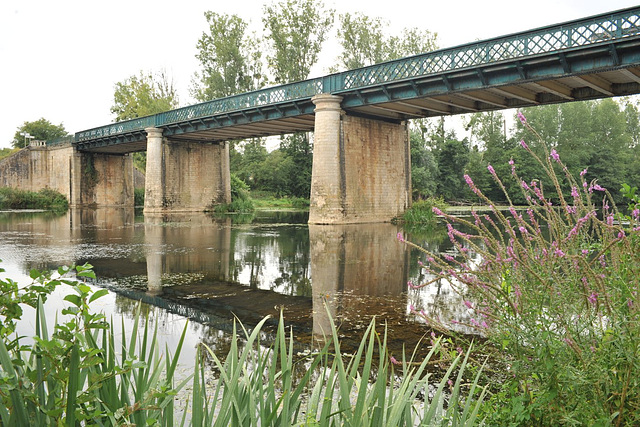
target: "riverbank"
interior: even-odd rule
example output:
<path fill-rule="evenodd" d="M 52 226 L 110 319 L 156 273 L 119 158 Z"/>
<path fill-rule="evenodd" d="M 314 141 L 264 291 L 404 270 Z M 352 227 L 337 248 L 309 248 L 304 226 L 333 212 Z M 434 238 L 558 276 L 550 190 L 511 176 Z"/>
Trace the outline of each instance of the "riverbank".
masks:
<path fill-rule="evenodd" d="M 36 192 L 22 190 L 6 187 L 0 188 L 0 209 L 4 210 L 25 209 L 68 210 L 68 201 L 64 195 L 54 190 L 46 188 Z"/>

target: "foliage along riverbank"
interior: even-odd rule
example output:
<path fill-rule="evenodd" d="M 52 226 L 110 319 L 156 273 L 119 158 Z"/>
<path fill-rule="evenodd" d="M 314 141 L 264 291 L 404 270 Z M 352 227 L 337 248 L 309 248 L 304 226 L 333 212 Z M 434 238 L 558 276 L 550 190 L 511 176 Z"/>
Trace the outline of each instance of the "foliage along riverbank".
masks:
<path fill-rule="evenodd" d="M 68 201 L 64 195 L 54 190 L 46 188 L 36 192 L 14 189 L 15 188 L 2 187 L 0 190 L 0 209 L 40 209 L 63 210 L 68 209 Z"/>
<path fill-rule="evenodd" d="M 489 338 L 501 356 L 504 375 L 493 384 L 490 398 L 484 408 L 488 425 L 602 425 L 631 426 L 640 424 L 640 201 L 635 188 L 625 185 L 621 194 L 629 201 L 628 214 L 621 213 L 613 202 L 610 192 L 596 181 L 586 181 L 586 168 L 575 178 L 554 147 L 548 148 L 521 113 L 519 121 L 533 133 L 533 142 L 521 141 L 521 150 L 535 160 L 550 185 L 542 185 L 540 180 L 526 181 L 519 176 L 520 163 L 509 160 L 511 186 L 507 186 L 491 164 L 487 173 L 510 202 L 515 199 L 508 190 L 515 184 L 520 198 L 527 201 L 527 209 L 518 211 L 511 202 L 507 211 L 494 209 L 490 216 L 472 212 L 471 219 L 456 217 L 434 207 L 434 212 L 445 219 L 449 237 L 456 249 L 452 253 L 437 254 L 407 242 L 425 252 L 421 264 L 430 278 L 427 283 L 408 285 L 419 288 L 443 280 L 464 297 L 466 306 L 471 314 L 470 326 Z M 468 174 L 463 177 L 472 192 L 489 206 L 495 205 Z M 464 233 L 455 228 L 458 223 L 473 231 Z M 439 324 L 438 319 L 427 319 L 432 324 Z"/>
<path fill-rule="evenodd" d="M 387 333 L 377 334 L 373 320 L 362 338 L 355 354 L 341 353 L 338 329 L 333 322 L 323 345 L 307 355 L 293 355 L 293 337 L 288 333 L 281 315 L 274 342 L 266 350 L 261 340 L 264 319 L 251 331 L 234 324 L 230 351 L 223 358 L 203 343 L 198 350 L 193 374 L 186 378 L 177 378 L 176 368 L 186 332 L 186 326 L 176 348 L 169 354 L 161 355 L 156 330 L 151 328 L 139 309 L 129 332 L 122 326 L 121 339 L 116 339 L 114 322 L 91 310 L 92 303 L 107 293 L 104 289 L 94 291 L 82 280 L 96 278 L 88 265 L 71 268 L 59 268 L 56 277 L 32 271 L 33 284 L 22 287 L 10 280 L 0 280 L 3 289 L 0 334 L 0 418 L 3 425 L 76 425 L 81 424 L 114 425 L 295 425 L 405 426 L 447 424 L 474 425 L 486 392 L 478 383 L 482 367 L 471 367 L 470 351 L 443 360 L 440 339 L 431 342 L 431 352 L 422 360 L 416 360 L 408 353 L 399 360 L 389 356 L 387 349 Z M 53 329 L 45 323 L 43 299 L 63 282 L 74 290 L 64 298 L 68 304 Z M 36 307 L 35 331 L 30 341 L 14 338 L 15 322 L 22 318 L 21 303 Z M 177 411 L 176 394 L 190 383 L 190 410 Z M 448 369 L 440 380 L 431 384 L 427 368 L 435 362 L 447 364 Z"/>

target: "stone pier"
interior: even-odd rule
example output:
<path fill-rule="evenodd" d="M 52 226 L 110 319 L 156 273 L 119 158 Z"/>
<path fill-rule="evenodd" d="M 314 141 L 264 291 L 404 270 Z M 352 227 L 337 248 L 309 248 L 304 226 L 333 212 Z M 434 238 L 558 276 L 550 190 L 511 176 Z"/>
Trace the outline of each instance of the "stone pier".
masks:
<path fill-rule="evenodd" d="M 30 146 L 7 158 L 0 161 L 0 186 L 30 191 L 38 191 L 45 188 L 53 189 L 66 196 L 71 207 L 134 207 L 133 163 L 131 154 L 117 155 L 79 152 L 70 144 L 66 145 L 49 147 L 44 145 Z"/>
<path fill-rule="evenodd" d="M 229 148 L 227 142 L 222 144 L 171 140 L 162 136 L 162 129 L 154 128 L 147 128 L 147 153 L 144 213 L 178 212 L 199 212 L 210 210 L 218 204 L 231 202 L 229 159 Z"/>
<path fill-rule="evenodd" d="M 386 222 L 401 214 L 411 205 L 410 147 L 407 122 L 392 122 L 346 115 L 340 108 L 342 97 L 321 93 L 312 99 L 315 105 L 314 153 L 312 175 L 309 224 L 336 224 Z"/>

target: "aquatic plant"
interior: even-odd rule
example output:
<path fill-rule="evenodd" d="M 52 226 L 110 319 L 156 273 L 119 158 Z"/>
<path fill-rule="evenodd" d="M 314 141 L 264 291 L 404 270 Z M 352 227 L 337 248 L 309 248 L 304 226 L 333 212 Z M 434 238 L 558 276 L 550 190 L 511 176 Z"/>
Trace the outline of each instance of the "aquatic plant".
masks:
<path fill-rule="evenodd" d="M 38 298 L 34 336 L 27 342 L 21 338 L 9 349 L 7 334 L 0 341 L 0 425 L 135 425 L 139 426 L 202 425 L 283 425 L 352 426 L 377 425 L 409 426 L 419 425 L 475 425 L 486 390 L 478 385 L 482 367 L 474 366 L 475 378 L 470 384 L 466 379 L 471 349 L 451 360 L 443 377 L 432 383 L 427 367 L 439 353 L 440 340 L 435 340 L 428 356 L 419 362 L 414 355 L 404 355 L 399 362 L 387 353 L 387 333 L 377 334 L 374 320 L 368 327 L 355 354 L 341 353 L 338 330 L 331 320 L 331 333 L 320 350 L 304 355 L 293 354 L 293 336 L 288 334 L 281 314 L 274 343 L 268 348 L 260 344 L 266 317 L 250 332 L 240 324 L 242 335 L 234 328 L 229 354 L 222 358 L 202 343 L 197 354 L 194 374 L 176 381 L 176 368 L 186 333 L 186 326 L 172 354 L 167 347 L 162 353 L 157 340 L 157 326 L 152 330 L 138 308 L 130 329 L 125 329 L 123 320 L 120 340 L 115 339 L 113 320 L 91 310 L 92 303 L 108 293 L 103 289 L 94 290 L 85 283 L 68 277 L 55 279 L 57 284 L 64 282 L 74 290 L 64 298 L 67 303 L 51 334 L 45 320 L 42 298 Z M 177 411 L 175 403 L 176 395 L 192 378 L 191 411 Z M 77 278 L 96 278 L 88 266 L 60 270 L 67 276 L 75 272 Z M 34 279 L 45 285 L 53 280 L 47 274 Z M 293 374 L 296 369 L 303 372 L 301 378 Z"/>
<path fill-rule="evenodd" d="M 492 209 L 488 216 L 472 212 L 473 219 L 456 218 L 435 207 L 434 212 L 444 219 L 456 255 L 439 255 L 419 247 L 425 254 L 423 265 L 431 278 L 420 287 L 445 279 L 462 296 L 471 315 L 470 325 L 491 339 L 503 355 L 507 371 L 490 403 L 494 423 L 518 425 L 596 424 L 637 425 L 640 421 L 640 244 L 640 231 L 636 198 L 630 216 L 623 216 L 613 203 L 611 194 L 594 180 L 588 181 L 586 168 L 577 179 L 569 171 L 554 148 L 548 149 L 520 112 L 521 123 L 535 135 L 534 143 L 522 140 L 520 144 L 542 167 L 553 187 L 548 189 L 538 180 L 526 182 L 519 177 L 517 164 L 510 160 L 511 174 L 528 204 L 525 209 L 516 209 L 507 190 L 491 165 L 487 170 L 509 202 L 509 211 L 499 211 L 466 174 L 464 178 L 471 190 Z M 473 232 L 463 233 L 455 227 L 461 223 Z M 474 254 L 481 254 L 481 264 L 474 263 Z"/>

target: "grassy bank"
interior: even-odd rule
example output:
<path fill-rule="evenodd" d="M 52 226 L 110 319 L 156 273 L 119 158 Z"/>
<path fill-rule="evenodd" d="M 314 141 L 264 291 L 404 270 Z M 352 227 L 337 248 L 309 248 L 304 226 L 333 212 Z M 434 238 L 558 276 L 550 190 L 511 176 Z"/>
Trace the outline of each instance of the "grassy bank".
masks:
<path fill-rule="evenodd" d="M 64 210 L 68 209 L 68 201 L 65 196 L 54 190 L 48 189 L 43 189 L 37 192 L 25 191 L 6 187 L 0 188 L 0 209 L 41 209 Z"/>
<path fill-rule="evenodd" d="M 252 192 L 251 194 L 256 208 L 261 208 L 265 209 L 269 208 L 286 209 L 309 209 L 309 199 L 294 197 L 278 197 L 271 193 L 265 192 Z"/>

